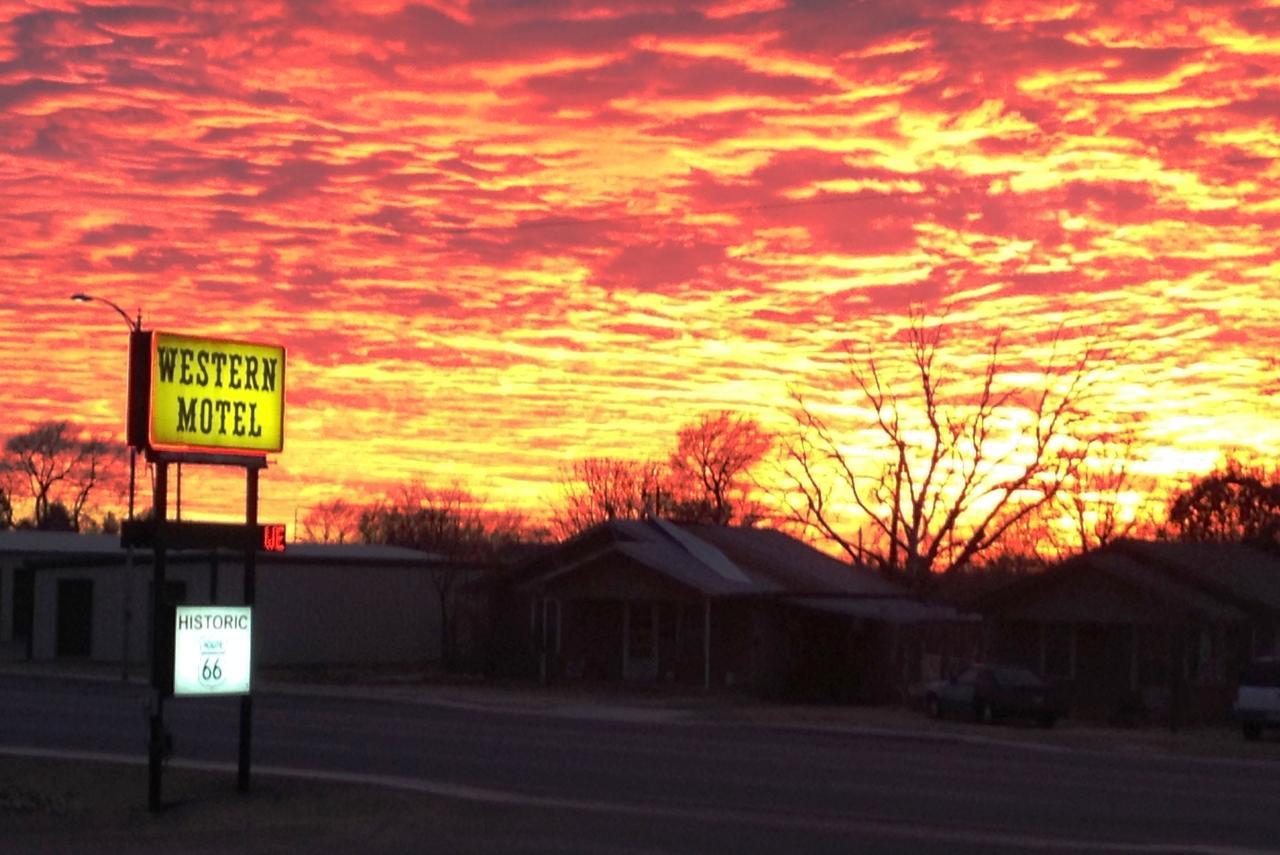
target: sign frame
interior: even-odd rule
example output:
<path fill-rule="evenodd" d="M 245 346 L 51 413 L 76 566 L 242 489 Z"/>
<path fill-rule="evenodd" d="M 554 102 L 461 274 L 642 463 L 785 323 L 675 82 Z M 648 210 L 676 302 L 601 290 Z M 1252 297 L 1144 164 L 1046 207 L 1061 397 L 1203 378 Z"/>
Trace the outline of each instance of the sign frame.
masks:
<path fill-rule="evenodd" d="M 252 694 L 253 657 L 252 652 L 253 606 L 219 605 L 176 605 L 174 612 L 173 672 L 172 697 L 248 696 Z M 183 627 L 184 617 L 188 619 L 188 626 Z"/>
<path fill-rule="evenodd" d="M 145 370 L 141 369 L 131 378 L 131 392 L 136 386 L 139 394 L 130 398 L 131 426 L 145 414 L 145 430 L 130 430 L 131 440 L 145 436 L 145 448 L 152 452 L 167 452 L 179 455 L 228 455 L 238 459 L 264 458 L 269 454 L 280 453 L 284 447 L 286 427 L 287 349 L 284 345 L 230 338 L 222 338 L 177 332 L 150 330 L 145 333 L 146 341 L 139 343 L 139 350 L 145 346 L 147 353 Z M 208 443 L 164 441 L 157 439 L 157 397 L 161 381 L 160 351 L 162 337 L 167 341 L 175 340 L 201 342 L 215 347 L 250 348 L 268 349 L 278 352 L 279 364 L 277 377 L 279 408 L 279 435 L 275 443 L 266 448 L 248 448 Z"/>

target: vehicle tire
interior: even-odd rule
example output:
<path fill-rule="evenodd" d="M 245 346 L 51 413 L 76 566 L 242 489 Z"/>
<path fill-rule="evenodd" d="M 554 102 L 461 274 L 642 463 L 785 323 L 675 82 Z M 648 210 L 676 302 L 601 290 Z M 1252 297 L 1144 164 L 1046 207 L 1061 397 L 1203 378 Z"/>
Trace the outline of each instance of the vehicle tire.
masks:
<path fill-rule="evenodd" d="M 1260 739 L 1262 732 L 1262 726 L 1255 722 L 1251 722 L 1242 724 L 1242 731 L 1245 739 L 1252 741 Z"/>
<path fill-rule="evenodd" d="M 926 711 L 928 716 L 933 719 L 942 719 L 942 711 L 938 696 L 930 694 L 926 699 Z"/>
<path fill-rule="evenodd" d="M 979 722 L 985 724 L 989 724 L 993 723 L 995 719 L 994 710 L 989 702 L 979 702 L 975 707 L 975 719 Z"/>

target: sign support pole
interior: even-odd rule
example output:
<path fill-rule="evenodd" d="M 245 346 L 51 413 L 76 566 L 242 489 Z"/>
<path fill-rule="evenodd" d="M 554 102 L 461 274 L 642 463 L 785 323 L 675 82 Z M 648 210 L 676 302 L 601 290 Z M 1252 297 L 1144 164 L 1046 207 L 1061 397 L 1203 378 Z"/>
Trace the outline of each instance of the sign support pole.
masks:
<path fill-rule="evenodd" d="M 152 698 L 149 720 L 148 764 L 149 775 L 148 802 L 150 812 L 159 812 L 162 808 L 162 774 L 166 737 L 163 714 L 165 677 L 164 666 L 168 659 L 163 652 L 165 605 L 165 549 L 162 537 L 155 543 L 152 580 L 151 673 Z M 156 461 L 153 513 L 158 526 L 162 526 L 167 514 L 167 463 Z"/>
<path fill-rule="evenodd" d="M 252 539 L 257 530 L 259 495 L 259 468 L 249 466 L 246 470 L 246 525 L 248 546 L 245 551 L 244 562 L 243 597 L 245 606 L 254 606 L 256 595 L 256 561 L 257 545 Z M 251 687 L 250 693 L 241 697 L 238 769 L 237 789 L 246 794 L 250 788 L 251 748 L 253 699 Z"/>

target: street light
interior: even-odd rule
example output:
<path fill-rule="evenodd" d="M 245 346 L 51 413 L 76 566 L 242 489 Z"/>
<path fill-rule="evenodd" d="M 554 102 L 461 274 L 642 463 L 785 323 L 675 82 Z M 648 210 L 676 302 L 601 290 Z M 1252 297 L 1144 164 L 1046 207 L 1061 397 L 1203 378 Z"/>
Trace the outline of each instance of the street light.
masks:
<path fill-rule="evenodd" d="M 122 629 L 121 678 L 123 682 L 128 680 L 130 626 L 131 624 L 130 591 L 133 572 L 133 548 L 131 544 L 126 549 L 125 577 L 122 587 Z M 108 299 L 77 292 L 71 296 L 71 300 L 78 303 L 100 302 L 109 306 L 121 316 L 129 327 L 131 336 L 131 353 L 133 336 L 142 333 L 142 316 L 139 308 L 135 319 L 131 319 L 126 311 L 114 302 Z M 130 471 L 128 519 L 131 523 L 134 519 L 135 505 L 136 463 L 137 450 L 131 443 L 130 448 Z"/>
<path fill-rule="evenodd" d="M 131 319 L 126 311 L 117 304 L 111 300 L 78 292 L 70 296 L 71 301 L 80 303 L 99 302 L 106 304 L 116 311 L 125 321 L 133 332 L 140 332 L 142 328 L 141 310 L 138 309 L 136 319 Z"/>

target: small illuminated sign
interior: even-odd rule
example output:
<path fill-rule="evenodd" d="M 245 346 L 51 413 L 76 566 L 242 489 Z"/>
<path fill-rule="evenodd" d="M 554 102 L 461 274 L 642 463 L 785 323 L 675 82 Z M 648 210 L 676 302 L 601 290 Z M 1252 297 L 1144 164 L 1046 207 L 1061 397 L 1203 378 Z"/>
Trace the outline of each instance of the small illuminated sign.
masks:
<path fill-rule="evenodd" d="M 284 347 L 156 332 L 152 335 L 150 389 L 149 446 L 159 450 L 225 452 L 259 454 L 279 452 L 283 446 L 285 357 Z"/>
<path fill-rule="evenodd" d="M 175 623 L 174 670 L 174 696 L 229 695 L 243 695 L 251 692 L 251 654 L 252 608 L 248 606 L 176 606 Z"/>
<path fill-rule="evenodd" d="M 285 552 L 285 524 L 267 524 L 261 526 L 262 532 L 262 548 L 264 551 L 280 553 Z"/>

